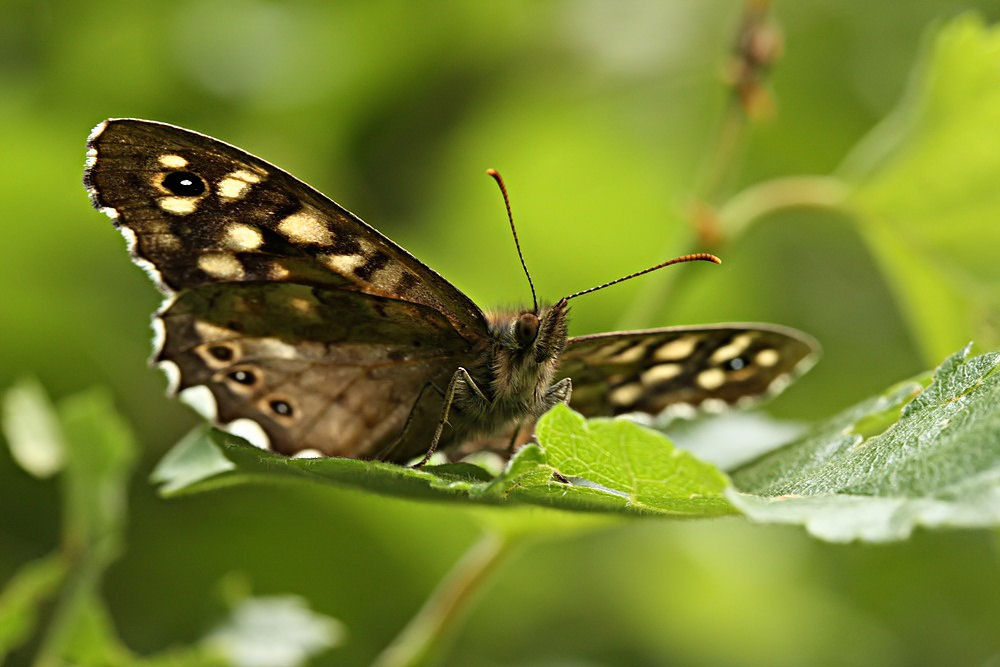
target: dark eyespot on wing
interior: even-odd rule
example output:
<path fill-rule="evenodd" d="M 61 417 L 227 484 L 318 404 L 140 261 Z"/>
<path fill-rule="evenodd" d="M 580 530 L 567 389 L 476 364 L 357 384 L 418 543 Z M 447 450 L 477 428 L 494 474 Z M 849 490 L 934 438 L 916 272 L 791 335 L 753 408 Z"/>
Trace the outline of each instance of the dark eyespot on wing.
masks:
<path fill-rule="evenodd" d="M 180 171 L 167 174 L 163 179 L 161 183 L 163 187 L 167 189 L 175 195 L 187 197 L 198 196 L 204 193 L 206 189 L 205 183 L 203 179 L 195 173 L 188 171 Z"/>
<path fill-rule="evenodd" d="M 253 372 L 245 370 L 236 370 L 228 374 L 228 377 L 237 383 L 249 386 L 256 383 L 256 376 Z"/>

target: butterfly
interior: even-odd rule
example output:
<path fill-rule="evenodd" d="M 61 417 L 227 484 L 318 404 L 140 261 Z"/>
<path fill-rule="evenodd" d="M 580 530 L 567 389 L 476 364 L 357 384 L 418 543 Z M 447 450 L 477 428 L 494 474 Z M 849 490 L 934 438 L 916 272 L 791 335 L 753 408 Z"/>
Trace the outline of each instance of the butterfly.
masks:
<path fill-rule="evenodd" d="M 405 462 L 479 438 L 490 438 L 531 423 L 554 404 L 565 402 L 586 416 L 742 406 L 779 390 L 813 363 L 818 347 L 809 336 L 791 329 L 767 324 L 728 324 L 618 332 L 568 338 L 569 300 L 623 279 L 573 294 L 541 308 L 535 300 L 531 309 L 487 315 L 465 294 L 391 240 L 307 184 L 259 158 L 214 138 L 164 123 L 134 119 L 111 119 L 98 124 L 89 137 L 84 183 L 94 206 L 108 215 L 126 239 L 133 261 L 147 271 L 166 298 L 154 318 L 156 362 L 168 375 L 171 389 L 217 424 L 261 446 L 286 455 L 339 456 Z M 718 259 L 702 254 L 680 257 L 652 268 L 683 261 Z M 502 181 L 493 173 L 501 187 L 510 218 L 510 204 Z"/>

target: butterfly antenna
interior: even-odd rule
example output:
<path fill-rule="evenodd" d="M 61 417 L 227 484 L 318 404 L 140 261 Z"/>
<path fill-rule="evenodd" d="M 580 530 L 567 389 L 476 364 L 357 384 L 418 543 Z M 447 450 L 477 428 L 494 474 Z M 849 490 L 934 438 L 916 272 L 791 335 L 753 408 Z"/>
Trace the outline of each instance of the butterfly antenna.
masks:
<path fill-rule="evenodd" d="M 564 301 L 586 294 L 600 290 L 611 286 L 666 267 L 675 264 L 697 261 L 708 261 L 717 264 L 721 264 L 721 259 L 716 256 L 709 253 L 696 253 L 677 257 L 648 268 L 616 279 L 597 286 L 586 289 L 566 296 L 563 300 Z"/>
<path fill-rule="evenodd" d="M 518 255 L 529 284 L 533 301 L 533 312 L 538 315 L 538 304 L 535 290 L 532 279 L 526 265 L 521 249 L 512 214 L 507 190 L 500 174 L 495 169 L 488 169 L 487 174 L 493 178 L 497 183 L 501 191 L 505 204 L 509 222 Z"/>

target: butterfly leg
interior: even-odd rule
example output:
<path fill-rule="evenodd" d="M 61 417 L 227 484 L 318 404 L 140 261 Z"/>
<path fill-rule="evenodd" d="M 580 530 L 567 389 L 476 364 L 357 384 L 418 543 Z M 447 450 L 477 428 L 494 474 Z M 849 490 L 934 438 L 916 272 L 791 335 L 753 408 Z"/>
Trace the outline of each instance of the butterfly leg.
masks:
<path fill-rule="evenodd" d="M 509 458 L 513 453 L 518 440 L 523 424 L 522 422 L 516 423 L 512 434 L 510 440 L 506 449 L 506 453 Z"/>
<path fill-rule="evenodd" d="M 374 458 L 376 460 L 386 460 L 390 455 L 401 443 L 405 442 L 424 395 L 427 390 L 433 390 L 443 397 L 444 393 L 434 382 L 427 382 L 423 386 L 415 399 L 398 437 L 397 437 L 388 445 L 383 448 Z"/>
<path fill-rule="evenodd" d="M 426 464 L 435 451 L 442 435 L 444 427 L 448 422 L 448 417 L 457 393 L 461 390 L 467 392 L 462 402 L 469 402 L 478 403 L 485 407 L 490 405 L 490 401 L 478 386 L 465 368 L 459 367 L 453 375 L 444 394 L 444 402 L 440 419 L 429 447 L 422 459 L 410 467 L 419 468 Z"/>
<path fill-rule="evenodd" d="M 572 391 L 572 379 L 567 377 L 548 388 L 544 396 L 543 402 L 542 412 L 546 411 L 553 407 L 559 403 L 569 404 Z"/>

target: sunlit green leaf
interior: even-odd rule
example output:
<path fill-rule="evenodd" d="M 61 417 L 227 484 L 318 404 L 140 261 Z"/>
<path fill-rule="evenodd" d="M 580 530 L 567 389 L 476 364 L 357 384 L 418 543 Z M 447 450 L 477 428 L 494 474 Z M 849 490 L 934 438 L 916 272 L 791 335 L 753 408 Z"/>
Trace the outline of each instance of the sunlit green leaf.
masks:
<path fill-rule="evenodd" d="M 675 449 L 668 439 L 659 433 L 626 420 L 596 419 L 587 421 L 565 406 L 560 405 L 545 415 L 538 425 L 537 434 L 545 449 L 549 463 L 577 489 L 585 489 L 609 495 L 621 501 L 629 510 L 696 515 L 731 514 L 732 509 L 722 495 L 728 483 L 725 475 L 712 465 L 700 461 L 686 451 Z"/>
<path fill-rule="evenodd" d="M 34 632 L 38 621 L 39 607 L 49 599 L 66 576 L 66 561 L 58 555 L 50 555 L 22 567 L 6 584 L 0 595 L 0 664 L 11 650 L 16 648 Z"/>
<path fill-rule="evenodd" d="M 1000 343 L 1000 263 L 991 249 L 1000 248 L 1000 189 L 997 185 L 1000 159 L 1000 26 L 986 26 L 981 18 L 968 13 L 943 26 L 931 42 L 925 58 L 916 69 L 908 91 L 898 108 L 855 149 L 841 167 L 841 175 L 857 186 L 850 200 L 861 214 L 857 221 L 896 291 L 928 360 L 938 360 L 972 337 L 988 348 Z"/>
<path fill-rule="evenodd" d="M 733 473 L 736 490 L 728 494 L 733 503 L 753 520 L 804 524 L 812 534 L 833 541 L 851 540 L 888 541 L 907 537 L 915 527 L 982 527 L 1000 524 L 1000 353 L 996 352 L 966 359 L 968 348 L 949 357 L 937 370 L 930 385 L 924 389 L 921 382 L 906 382 L 815 427 L 805 437 Z"/>

